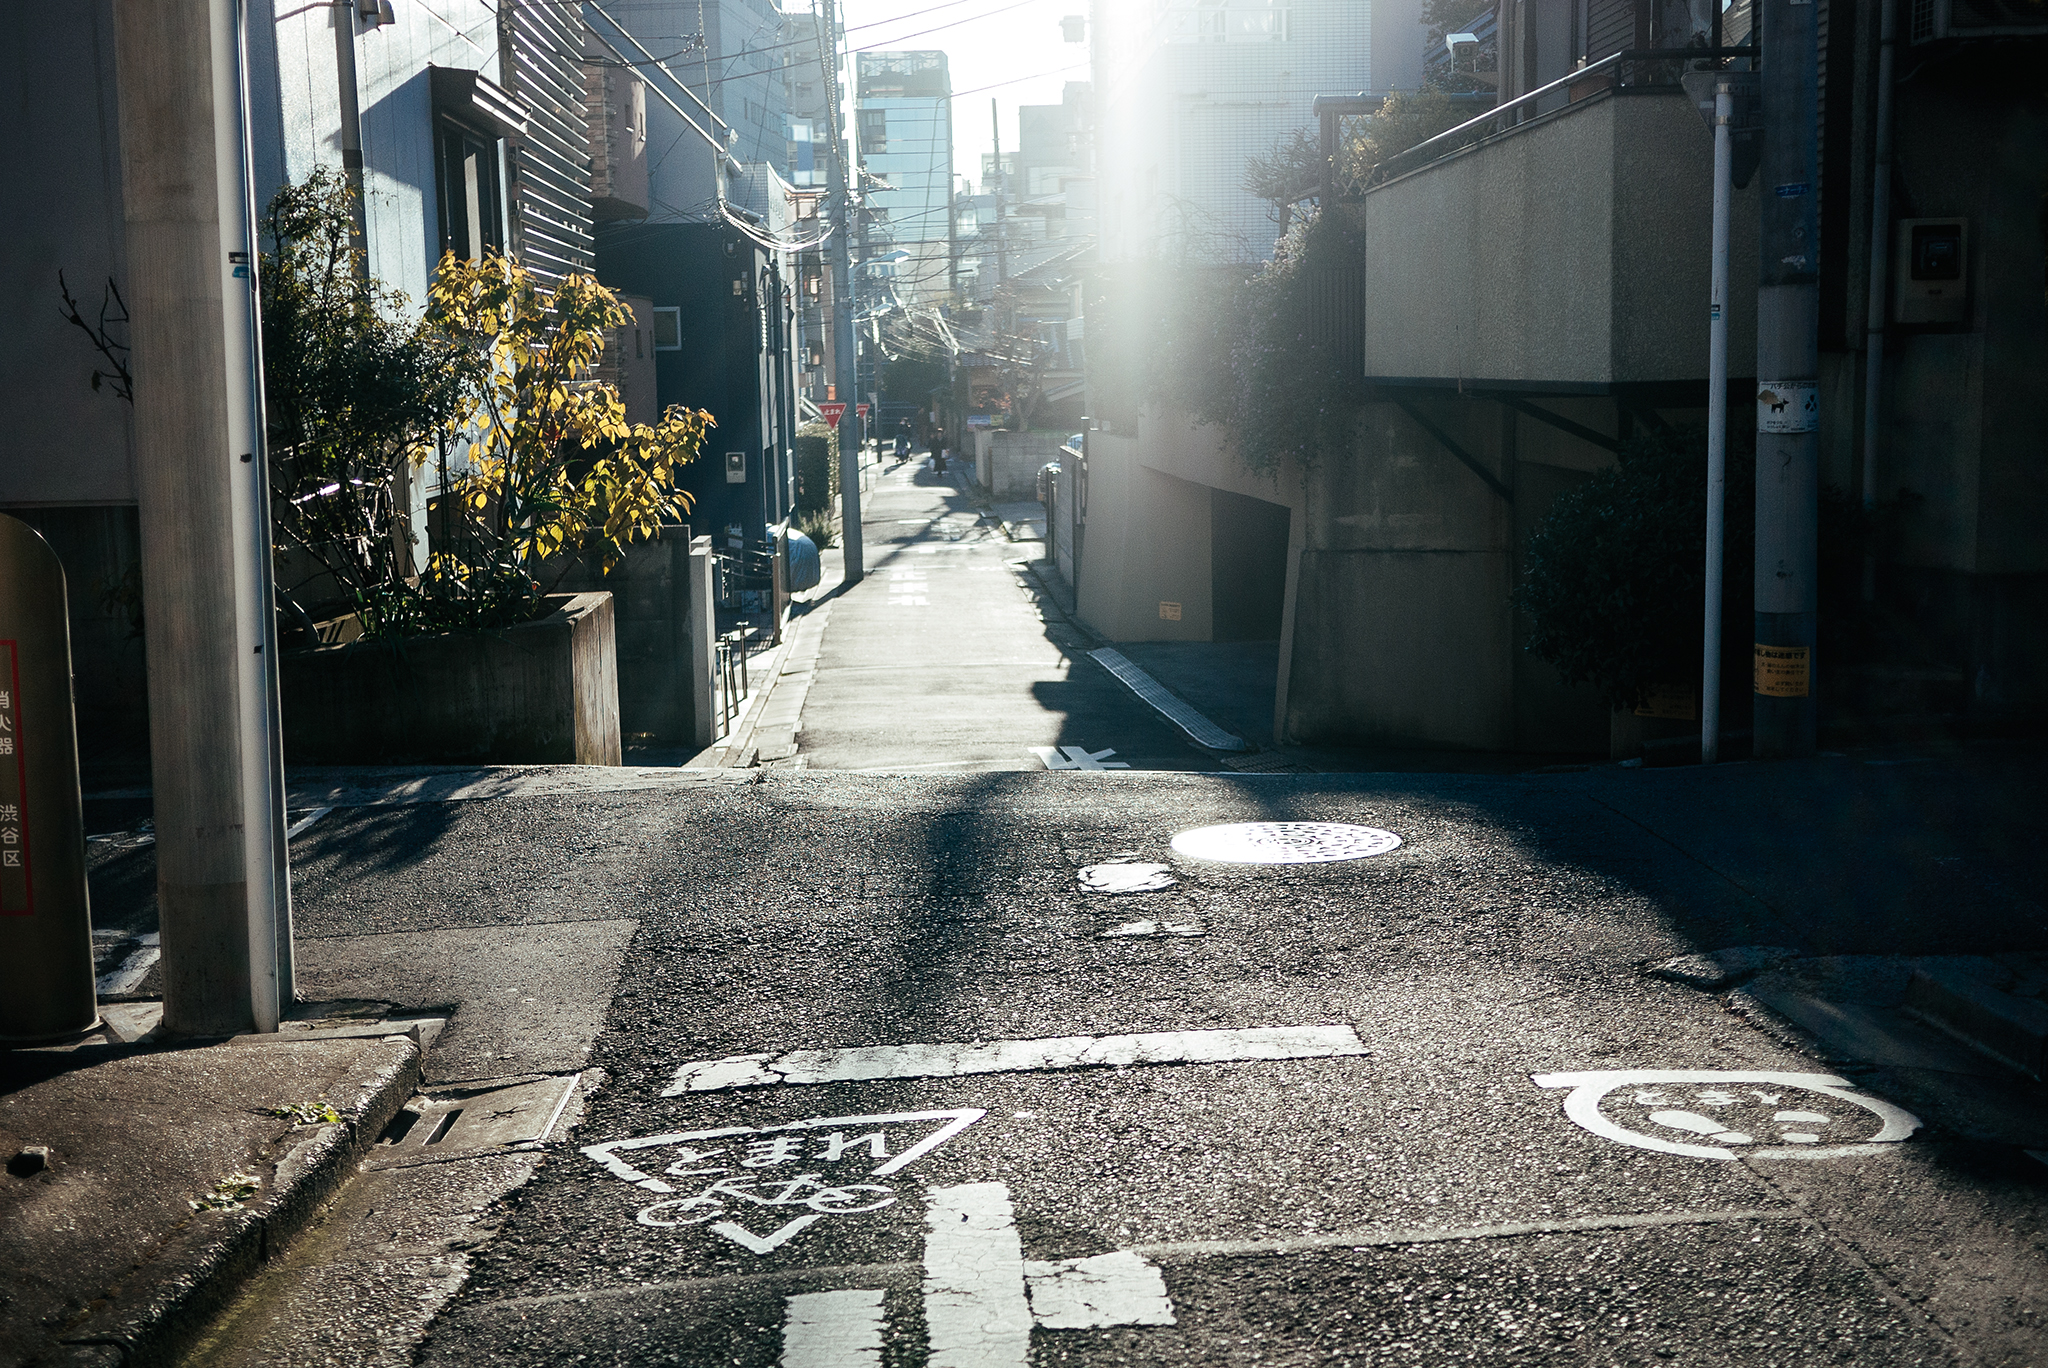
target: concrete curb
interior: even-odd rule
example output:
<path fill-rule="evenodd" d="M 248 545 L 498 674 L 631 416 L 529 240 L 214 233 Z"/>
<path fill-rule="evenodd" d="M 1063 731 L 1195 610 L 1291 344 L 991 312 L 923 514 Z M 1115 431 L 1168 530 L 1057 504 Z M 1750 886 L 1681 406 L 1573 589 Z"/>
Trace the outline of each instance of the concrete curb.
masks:
<path fill-rule="evenodd" d="M 344 1122 L 319 1127 L 280 1156 L 260 1198 L 243 1210 L 191 1221 L 130 1276 L 147 1282 L 118 1308 L 62 1337 L 60 1350 L 34 1362 L 76 1368 L 169 1368 L 260 1267 L 296 1235 L 352 1175 L 421 1080 L 422 1048 L 416 1032 L 382 1038 L 394 1047 L 391 1057 L 358 1085 Z M 296 1043 L 290 1034 L 261 1039 Z M 229 1048 L 266 1048 L 263 1044 L 237 1044 Z"/>
<path fill-rule="evenodd" d="M 1903 1009 L 1982 1053 L 2039 1081 L 2048 1081 L 2048 1006 L 2037 1000 L 2013 996 L 1960 969 L 1940 964 L 1917 967 L 1907 987 Z"/>

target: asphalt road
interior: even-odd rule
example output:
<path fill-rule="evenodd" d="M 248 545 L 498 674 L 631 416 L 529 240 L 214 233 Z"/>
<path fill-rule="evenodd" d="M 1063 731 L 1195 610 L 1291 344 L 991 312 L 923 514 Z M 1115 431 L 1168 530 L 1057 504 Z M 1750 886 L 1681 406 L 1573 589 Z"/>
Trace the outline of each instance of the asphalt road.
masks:
<path fill-rule="evenodd" d="M 832 770 L 967 771 L 1043 769 L 1039 748 L 1052 747 L 1063 763 L 1074 746 L 1098 762 L 1142 769 L 1216 769 L 1219 765 L 1084 654 L 1089 645 L 1043 597 L 1025 569 L 1029 548 L 1010 542 L 967 496 L 920 459 L 885 465 L 862 510 L 867 578 L 835 595 L 798 737 L 806 767 Z"/>
<path fill-rule="evenodd" d="M 1822 1066 L 1704 994 L 1645 976 L 1645 962 L 1719 944 L 1768 918 L 1751 894 L 1562 776 L 1515 780 L 1374 776 L 999 774 L 900 778 L 793 773 L 679 795 L 490 803 L 511 847 L 577 844 L 637 921 L 590 1060 L 604 1075 L 574 1136 L 542 1159 L 420 1350 L 422 1364 L 1680 1363 L 2037 1364 L 2048 1297 L 2048 1169 L 2016 1147 L 1986 1145 L 1922 1098 L 1903 1123 L 1891 1080 Z M 1401 845 L 1364 859 L 1313 865 L 1230 865 L 1175 855 L 1176 832 L 1231 821 L 1333 821 L 1393 831 Z M 417 891 L 475 885 L 487 858 L 452 843 L 419 852 L 406 876 Z M 1080 870 L 1134 860 L 1166 866 L 1172 886 L 1133 895 L 1089 891 Z M 1314 1027 L 1306 1057 L 1228 1059 L 1247 1037 L 1206 1034 Z M 1557 1074 L 1632 1073 L 1573 1117 Z M 925 1043 L 959 1050 L 805 1054 Z"/>

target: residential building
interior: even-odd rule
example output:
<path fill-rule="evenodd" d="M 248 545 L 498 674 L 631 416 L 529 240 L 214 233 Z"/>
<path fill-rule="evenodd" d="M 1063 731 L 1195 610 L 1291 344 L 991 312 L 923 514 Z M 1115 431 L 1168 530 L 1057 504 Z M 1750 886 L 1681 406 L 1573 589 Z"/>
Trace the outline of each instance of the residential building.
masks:
<path fill-rule="evenodd" d="M 1711 134 L 1669 60 L 1617 58 L 1629 50 L 1743 43 L 1752 31 L 1749 0 L 1722 11 L 1638 0 L 1524 0 L 1497 13 L 1501 111 L 1451 147 L 1418 150 L 1363 181 L 1335 175 L 1337 212 L 1364 229 L 1364 255 L 1330 279 L 1331 299 L 1354 301 L 1303 323 L 1355 365 L 1363 396 L 1350 442 L 1265 476 L 1249 473 L 1226 437 L 1155 405 L 1090 432 L 1078 582 L 1080 615 L 1109 636 L 1220 640 L 1223 589 L 1279 572 L 1276 736 L 1284 740 L 1583 752 L 1641 744 L 1646 720 L 1617 714 L 1526 651 L 1530 625 L 1510 604 L 1529 538 L 1556 497 L 1608 466 L 1635 431 L 1703 425 L 1709 404 L 1728 403 L 1731 429 L 1753 427 L 1759 185 L 1733 192 L 1728 395 L 1707 393 Z M 1829 0 L 1822 5 L 1819 218 L 1822 483 L 1872 508 L 1878 533 L 1862 642 L 1824 635 L 1817 675 L 1824 724 L 1899 710 L 1990 721 L 2032 717 L 2048 696 L 2048 502 L 2035 382 L 2048 368 L 2037 194 L 2048 178 L 2048 123 L 2022 93 L 2048 42 L 2048 25 L 1963 6 L 1901 7 L 1892 206 L 1873 222 L 1882 0 Z M 1244 495 L 1287 511 L 1247 545 Z M 1739 731 L 1748 711 L 1739 691 L 1724 697 L 1724 725 Z M 1876 392 L 1865 393 L 1873 338 L 1884 343 Z"/>

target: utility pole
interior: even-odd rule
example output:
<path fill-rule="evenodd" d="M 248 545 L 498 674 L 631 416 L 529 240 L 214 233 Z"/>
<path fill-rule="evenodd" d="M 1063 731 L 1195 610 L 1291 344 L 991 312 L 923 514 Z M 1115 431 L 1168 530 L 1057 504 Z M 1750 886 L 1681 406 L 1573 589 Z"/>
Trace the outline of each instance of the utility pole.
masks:
<path fill-rule="evenodd" d="M 991 112 L 995 182 L 995 235 L 997 262 L 997 283 L 999 287 L 1006 281 L 1005 215 L 1005 177 L 1002 161 L 999 118 L 997 100 L 991 97 Z"/>
<path fill-rule="evenodd" d="M 124 0 L 114 11 L 135 388 L 134 423 L 149 686 L 165 1029 L 177 1035 L 273 1031 L 293 994 L 266 457 L 264 450 L 254 222 L 247 140 L 244 0 Z"/>
<path fill-rule="evenodd" d="M 1818 402 L 1817 72 L 1816 5 L 1810 0 L 1763 0 L 1762 142 L 1762 213 L 1758 288 L 1754 730 L 1754 754 L 1761 759 L 1809 756 L 1817 749 L 1817 714 L 1814 693 L 1817 618 Z"/>
<path fill-rule="evenodd" d="M 367 219 L 359 92 L 356 64 L 358 0 L 330 0 L 334 15 L 340 148 L 344 178 L 351 195 L 352 246 L 356 254 L 355 274 L 367 280 Z"/>
<path fill-rule="evenodd" d="M 1728 404 L 1728 318 L 1734 76 L 1718 73 L 1714 81 L 1712 226 L 1711 233 L 1710 344 L 1708 400 L 1708 471 L 1703 662 L 1701 694 L 1701 764 L 1716 764 L 1720 731 L 1725 530 L 1726 452 Z"/>
<path fill-rule="evenodd" d="M 858 384 L 853 311 L 855 295 L 852 282 L 851 239 L 854 228 L 854 210 L 843 130 L 843 96 L 838 75 L 839 29 L 836 0 L 816 0 L 824 7 L 820 27 L 820 45 L 831 142 L 830 186 L 836 221 L 833 250 L 836 395 L 846 404 L 839 421 L 839 457 L 841 481 L 843 576 L 846 584 L 858 583 L 864 576 L 860 486 L 860 420 L 856 403 Z"/>

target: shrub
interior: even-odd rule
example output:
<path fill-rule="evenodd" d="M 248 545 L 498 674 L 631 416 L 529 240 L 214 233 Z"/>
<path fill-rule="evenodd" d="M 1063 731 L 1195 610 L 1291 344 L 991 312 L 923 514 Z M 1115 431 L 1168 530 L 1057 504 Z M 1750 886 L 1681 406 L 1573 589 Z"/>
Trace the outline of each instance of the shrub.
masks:
<path fill-rule="evenodd" d="M 1554 664 L 1568 684 L 1590 684 L 1613 708 L 1635 708 L 1652 687 L 1697 682 L 1701 673 L 1705 574 L 1706 456 L 1704 430 L 1640 435 L 1623 444 L 1617 464 L 1557 498 L 1525 548 L 1521 578 L 1513 601 L 1531 620 L 1527 650 Z M 1727 467 L 1723 604 L 1724 697 L 1739 697 L 1749 669 L 1753 592 L 1754 498 L 1753 438 L 1738 427 L 1730 433 Z"/>
<path fill-rule="evenodd" d="M 839 489 L 838 454 L 838 434 L 836 429 L 824 423 L 808 423 L 799 427 L 792 444 L 796 462 L 798 511 L 805 516 L 828 511 Z"/>

